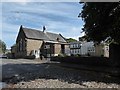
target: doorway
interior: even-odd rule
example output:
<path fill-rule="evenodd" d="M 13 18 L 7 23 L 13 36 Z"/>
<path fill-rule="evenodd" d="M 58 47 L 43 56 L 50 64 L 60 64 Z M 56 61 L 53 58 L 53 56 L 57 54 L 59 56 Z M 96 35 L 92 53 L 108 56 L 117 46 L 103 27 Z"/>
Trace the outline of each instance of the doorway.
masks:
<path fill-rule="evenodd" d="M 65 45 L 63 44 L 61 44 L 61 53 L 63 53 L 64 55 L 65 51 Z"/>

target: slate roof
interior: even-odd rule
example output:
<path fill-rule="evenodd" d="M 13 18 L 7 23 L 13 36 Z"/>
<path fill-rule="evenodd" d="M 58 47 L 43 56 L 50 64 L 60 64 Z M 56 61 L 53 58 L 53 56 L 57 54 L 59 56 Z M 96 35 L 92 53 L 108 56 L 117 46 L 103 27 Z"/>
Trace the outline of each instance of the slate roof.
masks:
<path fill-rule="evenodd" d="M 60 35 L 62 34 L 58 34 L 47 32 L 45 32 L 33 29 L 27 28 L 22 28 L 22 29 L 24 32 L 27 38 L 34 39 L 38 39 L 48 41 L 55 41 L 56 43 L 57 39 L 58 38 L 59 38 L 59 42 L 63 42 L 66 43 L 66 40 Z"/>

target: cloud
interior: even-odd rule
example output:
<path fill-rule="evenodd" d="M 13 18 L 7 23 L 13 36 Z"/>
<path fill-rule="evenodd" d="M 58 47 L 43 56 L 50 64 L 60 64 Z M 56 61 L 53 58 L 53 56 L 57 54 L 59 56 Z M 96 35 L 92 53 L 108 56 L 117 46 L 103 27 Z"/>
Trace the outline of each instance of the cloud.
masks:
<path fill-rule="evenodd" d="M 16 35 L 18 34 L 5 33 L 6 34 L 2 33 L 2 40 L 6 43 L 7 47 L 8 48 L 10 48 L 14 43 L 15 45 L 16 39 Z"/>
<path fill-rule="evenodd" d="M 5 2 L 27 2 L 31 0 L 29 0 L 5 0 Z M 3 0 L 1 1 L 4 2 Z"/>
<path fill-rule="evenodd" d="M 1 0 L 1 2 L 21 2 L 26 3 L 27 2 L 31 2 L 33 0 Z"/>
<path fill-rule="evenodd" d="M 31 0 L 1 0 L 1 2 L 10 2 L 22 5 L 26 5 L 27 3 L 33 1 Z"/>
<path fill-rule="evenodd" d="M 2 0 L 0 1 L 5 2 L 79 2 L 79 0 L 73 0 L 75 1 L 71 0 L 4 0 L 6 1 Z"/>
<path fill-rule="evenodd" d="M 19 0 L 17 0 L 17 2 L 16 3 L 8 2 L 2 4 L 2 23 L 3 29 L 2 27 L 3 33 L 3 34 L 7 36 L 8 37 L 4 37 L 4 38 L 9 48 L 12 44 L 11 45 L 12 41 L 13 43 L 14 44 L 16 37 L 18 33 L 19 26 L 22 25 L 25 27 L 39 29 L 37 30 L 41 30 L 44 25 L 46 26 L 48 32 L 59 33 L 61 33 L 64 37 L 69 38 L 67 37 L 72 37 L 76 39 L 80 36 L 81 36 L 81 27 L 83 24 L 83 22 L 77 17 L 81 8 L 81 4 L 80 6 L 79 3 L 67 2 L 66 3 L 60 2 L 59 3 L 57 2 L 51 3 L 53 2 L 46 3 L 48 2 L 36 2 L 38 3 L 33 2 L 29 2 L 26 0 L 21 1 L 25 3 L 26 4 L 19 4 Z M 11 40 L 8 39 L 10 39 L 8 35 L 11 34 Z M 10 40 L 11 43 L 9 43 Z"/>
<path fill-rule="evenodd" d="M 23 22 L 32 22 L 37 24 L 38 23 L 40 24 L 38 25 L 43 24 L 54 22 L 55 25 L 57 22 L 61 22 L 66 24 L 67 23 L 73 23 L 73 22 L 77 24 L 79 23 L 80 24 L 78 19 L 77 16 L 79 12 L 79 7 L 75 8 L 77 7 L 75 6 L 76 5 L 79 6 L 78 4 L 68 3 L 54 3 L 55 4 L 56 4 L 55 8 L 54 8 L 53 3 L 32 3 L 28 3 L 30 4 L 26 5 L 26 7 L 22 7 L 19 5 L 16 6 L 12 4 L 11 7 L 10 9 L 9 7 L 9 11 L 6 11 L 10 14 L 4 15 L 5 16 L 10 19 L 9 20 L 8 22 L 10 23 L 14 23 L 14 20 L 16 25 L 17 23 L 16 24 L 17 20 L 19 24 L 20 22 L 21 24 L 20 20 Z M 16 7 L 13 11 L 12 7 L 13 8 Z M 5 12 L 6 13 L 4 10 L 3 13 Z M 4 4 L 3 7 L 4 9 Z M 76 13 L 74 12 L 77 11 Z M 8 15 L 11 14 L 10 16 Z M 27 23 L 22 23 L 25 24 Z"/>
<path fill-rule="evenodd" d="M 65 23 L 67 24 L 63 23 L 60 23 L 60 22 L 56 24 L 52 23 L 48 23 L 50 24 L 46 27 L 48 32 L 59 33 L 63 35 L 64 37 L 69 38 L 73 38 L 77 40 L 79 40 L 77 39 L 85 34 L 83 33 L 81 33 L 82 26 L 76 26 L 71 24 Z M 64 24 L 65 24 L 65 25 L 64 26 Z M 54 27 L 55 27 L 55 28 L 54 29 Z"/>
<path fill-rule="evenodd" d="M 2 39 L 2 3 L 0 3 L 0 13 L 1 11 L 0 16 L 0 39 Z"/>
<path fill-rule="evenodd" d="M 1 26 L 2 24 L 1 38 L 6 44 L 7 46 L 7 48 L 9 48 L 15 43 L 18 31 L 19 31 L 19 25 L 14 25 L 6 22 L 2 22 Z"/>

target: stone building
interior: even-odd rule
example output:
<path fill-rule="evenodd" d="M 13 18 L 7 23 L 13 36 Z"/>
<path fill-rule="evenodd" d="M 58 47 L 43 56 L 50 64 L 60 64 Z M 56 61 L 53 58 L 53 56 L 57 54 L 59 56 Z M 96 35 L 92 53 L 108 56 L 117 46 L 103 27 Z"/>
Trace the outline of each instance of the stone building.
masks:
<path fill-rule="evenodd" d="M 65 48 L 66 50 L 69 46 L 66 41 L 64 37 L 60 34 L 50 33 L 51 32 L 46 32 L 45 27 L 43 27 L 43 31 L 35 30 L 36 29 L 24 28 L 22 25 L 19 30 L 19 32 L 16 40 L 16 44 L 12 47 L 11 46 L 13 53 L 12 51 L 12 55 L 16 58 L 25 58 L 31 56 L 33 56 L 34 54 L 35 58 L 39 58 L 41 55 L 45 57 L 57 56 L 59 53 L 63 53 L 64 54 L 65 52 Z"/>
<path fill-rule="evenodd" d="M 95 56 L 100 56 L 109 57 L 109 45 L 108 45 L 105 43 L 101 43 L 97 45 L 95 45 Z"/>

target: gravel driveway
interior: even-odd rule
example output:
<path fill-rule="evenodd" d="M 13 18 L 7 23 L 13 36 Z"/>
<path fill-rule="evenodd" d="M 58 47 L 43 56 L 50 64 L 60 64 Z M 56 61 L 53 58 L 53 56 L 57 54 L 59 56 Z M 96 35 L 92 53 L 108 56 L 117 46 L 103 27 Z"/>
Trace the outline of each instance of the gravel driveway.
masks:
<path fill-rule="evenodd" d="M 55 64 L 46 63 L 46 61 L 38 61 L 40 60 L 35 61 L 24 59 L 13 60 L 11 59 L 4 59 L 6 60 L 2 60 L 2 80 L 3 81 L 7 83 L 9 88 L 115 88 L 120 89 L 119 87 L 120 87 L 119 79 L 115 77 L 113 77 L 96 72 L 71 69 L 69 68 L 65 68 L 58 66 Z"/>

